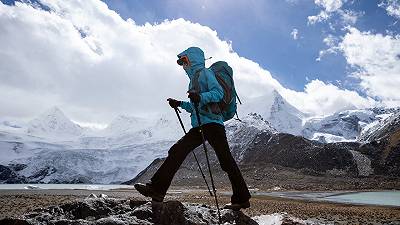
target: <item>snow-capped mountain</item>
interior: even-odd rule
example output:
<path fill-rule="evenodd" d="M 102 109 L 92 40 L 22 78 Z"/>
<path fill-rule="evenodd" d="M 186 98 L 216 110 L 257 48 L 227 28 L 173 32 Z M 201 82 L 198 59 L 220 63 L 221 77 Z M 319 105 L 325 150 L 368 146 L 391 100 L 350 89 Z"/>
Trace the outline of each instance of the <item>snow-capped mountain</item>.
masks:
<path fill-rule="evenodd" d="M 392 129 L 394 129 L 400 127 L 400 109 L 388 109 L 384 110 L 374 108 L 376 109 L 372 109 L 373 111 L 377 113 L 376 119 L 377 117 L 378 119 L 369 124 L 367 124 L 363 130 L 358 138 L 358 141 L 364 142 L 368 142 L 380 139 L 384 137 L 389 133 L 393 131 Z"/>
<path fill-rule="evenodd" d="M 4 128 L 8 129 L 6 128 L 11 129 L 9 128 L 14 129 L 18 129 L 23 127 L 24 126 L 19 123 L 14 121 L 2 120 L 4 121 L 0 121 L 0 125 L 4 130 Z"/>
<path fill-rule="evenodd" d="M 127 132 L 134 132 L 142 129 L 147 128 L 151 125 L 148 120 L 147 120 L 143 118 L 124 115 L 119 115 L 108 125 L 104 131 L 104 132 L 112 135 L 113 134 L 119 134 Z"/>
<path fill-rule="evenodd" d="M 382 121 L 394 114 L 397 109 L 371 108 L 373 109 L 344 110 L 325 117 L 313 118 L 308 119 L 305 123 L 302 130 L 302 136 L 312 140 L 318 140 L 321 142 L 328 142 L 326 143 L 349 141 L 357 141 L 362 136 L 367 136 L 368 133 L 372 133 L 381 126 Z"/>
<path fill-rule="evenodd" d="M 117 117 L 107 129 L 95 135 L 87 135 L 83 132 L 81 136 L 70 138 L 64 141 L 41 136 L 35 136 L 31 133 L 23 135 L 13 135 L 9 133 L 1 133 L 0 138 L 1 154 L 11 156 L 6 158 L 2 156 L 1 165 L 18 165 L 17 167 L 9 166 L 10 174 L 15 174 L 5 182 L 26 182 L 75 183 L 79 182 L 90 183 L 116 183 L 127 180 L 141 171 L 156 158 L 165 157 L 168 150 L 176 140 L 183 136 L 183 131 L 173 112 L 171 115 L 162 115 L 156 120 L 148 120 L 122 116 Z M 273 133 L 277 132 L 258 114 L 252 114 L 242 118 L 242 121 L 232 120 L 227 123 L 227 135 L 233 147 L 239 154 L 246 141 L 251 140 L 253 135 L 261 131 Z M 189 121 L 187 116 L 182 116 L 187 130 Z M 139 126 L 140 119 L 146 126 Z M 61 114 L 56 111 L 57 116 Z"/>
<path fill-rule="evenodd" d="M 336 113 L 332 115 L 326 117 L 318 118 L 311 118 L 306 122 L 302 131 L 302 135 L 308 139 L 319 140 L 323 142 L 350 141 L 354 141 L 358 137 L 362 130 L 366 125 L 371 123 L 376 120 L 376 115 L 373 111 L 369 110 L 348 110 Z"/>
<path fill-rule="evenodd" d="M 331 115 L 320 117 L 311 117 L 299 110 L 289 103 L 274 89 L 271 94 L 264 96 L 252 99 L 239 106 L 239 111 L 240 115 L 252 113 L 257 113 L 264 119 L 269 122 L 271 126 L 279 132 L 302 136 L 309 139 L 319 141 L 325 143 L 356 141 L 362 136 L 365 136 L 379 128 L 384 120 L 400 110 L 393 108 L 382 108 L 360 109 L 348 110 L 337 112 Z"/>
<path fill-rule="evenodd" d="M 256 113 L 258 114 L 272 125 L 277 131 L 286 133 L 290 133 L 296 135 L 300 135 L 302 127 L 303 120 L 305 119 L 306 115 L 286 101 L 276 90 L 273 90 L 271 95 L 258 97 L 250 100 L 242 105 L 239 105 L 239 113 L 246 115 L 250 113 Z"/>
<path fill-rule="evenodd" d="M 144 145 L 149 143 L 153 143 L 167 141 L 177 141 L 184 133 L 178 121 L 173 113 L 168 115 L 166 114 L 159 115 L 154 118 L 150 118 L 146 119 L 142 118 L 126 116 L 119 116 L 103 131 L 99 133 L 104 136 L 107 140 L 108 145 L 104 146 L 96 145 L 98 142 L 98 136 L 91 136 L 93 137 L 86 136 L 79 139 L 79 143 L 86 144 L 81 146 L 87 148 L 85 147 L 91 146 L 97 148 L 102 148 L 106 149 L 126 146 L 131 145 L 134 143 Z M 188 117 L 182 118 L 187 131 L 190 127 Z M 92 145 L 87 145 L 90 141 Z"/>
<path fill-rule="evenodd" d="M 142 118 L 123 115 L 116 117 L 106 129 L 99 131 L 89 131 L 74 123 L 59 109 L 54 107 L 28 123 L 23 123 L 12 121 L 0 121 L 0 164 L 5 166 L 2 170 L 9 174 L 13 174 L 11 178 L 3 179 L 3 182 L 63 182 L 114 183 L 127 180 L 141 171 L 156 158 L 160 158 L 166 156 L 168 150 L 184 133 L 173 111 L 167 114 L 159 115 L 152 118 Z M 308 118 L 303 112 L 290 105 L 278 92 L 273 91 L 272 98 L 262 97 L 248 101 L 239 107 L 239 114 L 242 121 L 231 120 L 226 123 L 227 137 L 231 146 L 234 157 L 240 162 L 247 159 L 253 150 L 252 143 L 257 135 L 263 134 L 267 136 L 280 133 L 289 133 L 295 135 L 299 135 L 322 142 L 363 141 L 369 141 L 380 129 L 400 109 L 387 109 L 379 108 L 359 110 L 350 110 L 339 112 L 329 116 L 320 118 Z M 188 114 L 181 114 L 187 131 L 191 128 Z"/>
<path fill-rule="evenodd" d="M 148 119 L 126 116 L 119 116 L 105 129 L 97 132 L 93 131 L 89 132 L 74 123 L 58 108 L 52 108 L 27 124 L 26 127 L 6 127 L 9 123 L 2 124 L 0 131 L 0 164 L 9 166 L 6 170 L 11 170 L 6 174 L 15 174 L 7 182 L 24 182 L 77 183 L 81 182 L 88 183 L 116 183 L 126 180 L 141 171 L 156 157 L 164 157 L 171 145 L 183 135 L 179 122 L 174 118 L 175 114 L 167 115 L 160 115 L 154 119 Z M 183 117 L 187 130 L 189 120 Z M 17 167 L 11 165 L 18 165 Z"/>
<path fill-rule="evenodd" d="M 65 115 L 59 108 L 53 107 L 38 117 L 29 122 L 27 130 L 27 133 L 39 136 L 51 136 L 56 137 L 61 135 L 62 137 L 67 136 L 71 137 L 72 136 L 78 136 L 82 134 L 83 130 L 80 126 L 74 123 L 69 119 Z"/>
<path fill-rule="evenodd" d="M 274 128 L 282 132 L 298 135 L 300 134 L 300 127 L 302 127 L 303 119 L 306 117 L 305 114 L 290 104 L 276 91 L 274 91 L 274 101 L 271 107 L 270 117 L 266 119 L 272 124 Z"/>
<path fill-rule="evenodd" d="M 264 120 L 261 116 L 255 113 L 250 113 L 241 119 L 241 121 L 236 120 L 232 120 L 226 123 L 226 133 L 229 144 L 233 155 L 238 162 L 240 162 L 248 149 L 247 150 L 247 146 L 254 140 L 255 135 L 261 132 L 271 133 L 277 133 L 276 129 L 271 126 L 268 121 Z"/>

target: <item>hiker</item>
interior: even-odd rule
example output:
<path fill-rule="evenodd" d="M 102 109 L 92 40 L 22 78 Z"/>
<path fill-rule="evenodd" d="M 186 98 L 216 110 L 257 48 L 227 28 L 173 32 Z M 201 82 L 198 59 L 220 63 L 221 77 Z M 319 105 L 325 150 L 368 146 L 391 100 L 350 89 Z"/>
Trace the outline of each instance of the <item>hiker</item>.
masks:
<path fill-rule="evenodd" d="M 181 107 L 191 114 L 191 122 L 192 128 L 177 142 L 171 147 L 165 160 L 161 166 L 152 177 L 150 182 L 146 184 L 135 183 L 135 187 L 143 196 L 152 197 L 152 201 L 162 202 L 174 176 L 188 154 L 196 148 L 201 145 L 203 140 L 200 131 L 199 123 L 194 108 L 197 104 L 199 109 L 212 109 L 205 113 L 201 113 L 204 110 L 200 110 L 201 128 L 205 138 L 213 148 L 219 160 L 222 169 L 227 173 L 232 186 L 233 193 L 230 204 L 224 205 L 226 209 L 238 210 L 250 207 L 249 199 L 251 197 L 246 184 L 240 171 L 234 159 L 231 154 L 227 141 L 223 118 L 217 104 L 222 100 L 224 93 L 213 72 L 209 69 L 205 68 L 204 52 L 199 47 L 191 47 L 178 55 L 177 63 L 182 66 L 190 79 L 188 95 L 189 101 L 179 101 L 171 98 L 167 99 L 171 107 L 175 109 Z"/>

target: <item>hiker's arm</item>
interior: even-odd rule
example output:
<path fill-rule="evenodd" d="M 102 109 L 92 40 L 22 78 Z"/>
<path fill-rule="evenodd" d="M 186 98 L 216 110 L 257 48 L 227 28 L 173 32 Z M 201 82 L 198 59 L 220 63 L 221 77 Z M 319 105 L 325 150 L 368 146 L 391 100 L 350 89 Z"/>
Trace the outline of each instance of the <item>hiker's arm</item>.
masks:
<path fill-rule="evenodd" d="M 209 91 L 207 92 L 200 93 L 201 98 L 200 101 L 203 104 L 207 104 L 213 102 L 220 102 L 223 98 L 223 90 L 221 86 L 219 84 L 214 74 L 210 72 L 205 72 L 207 85 Z"/>
<path fill-rule="evenodd" d="M 193 112 L 193 108 L 191 103 L 190 102 L 182 101 L 181 102 L 180 107 L 188 112 L 188 113 L 192 113 Z"/>

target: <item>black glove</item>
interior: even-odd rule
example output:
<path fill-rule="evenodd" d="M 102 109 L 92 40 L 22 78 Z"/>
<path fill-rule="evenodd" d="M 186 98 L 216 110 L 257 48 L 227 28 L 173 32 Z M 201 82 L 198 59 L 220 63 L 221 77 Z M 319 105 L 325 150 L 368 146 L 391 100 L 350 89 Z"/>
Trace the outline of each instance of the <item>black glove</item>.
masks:
<path fill-rule="evenodd" d="M 188 97 L 193 103 L 199 103 L 201 99 L 201 97 L 199 93 L 195 92 L 189 92 Z"/>
<path fill-rule="evenodd" d="M 181 103 L 182 102 L 171 98 L 168 98 L 167 100 L 169 104 L 172 108 L 176 108 L 180 106 Z"/>

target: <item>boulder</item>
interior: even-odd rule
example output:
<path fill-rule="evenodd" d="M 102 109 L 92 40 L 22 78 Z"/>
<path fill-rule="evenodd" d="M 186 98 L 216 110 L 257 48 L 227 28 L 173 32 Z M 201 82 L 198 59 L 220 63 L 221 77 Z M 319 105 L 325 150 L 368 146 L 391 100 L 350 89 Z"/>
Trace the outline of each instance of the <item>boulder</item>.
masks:
<path fill-rule="evenodd" d="M 52 224 L 56 225 L 73 224 L 79 225 L 84 224 L 97 225 L 147 224 L 168 225 L 173 224 L 180 225 L 218 224 L 218 217 L 216 209 L 204 205 L 188 203 L 182 203 L 178 201 L 169 201 L 161 203 L 110 198 L 87 198 L 83 200 L 65 203 L 57 206 L 51 206 L 45 209 L 40 208 L 18 218 L 7 218 L 0 220 L 0 224 Z M 241 212 L 237 212 L 230 210 L 221 210 L 221 214 L 222 224 L 251 225 L 257 225 L 255 221 Z"/>

